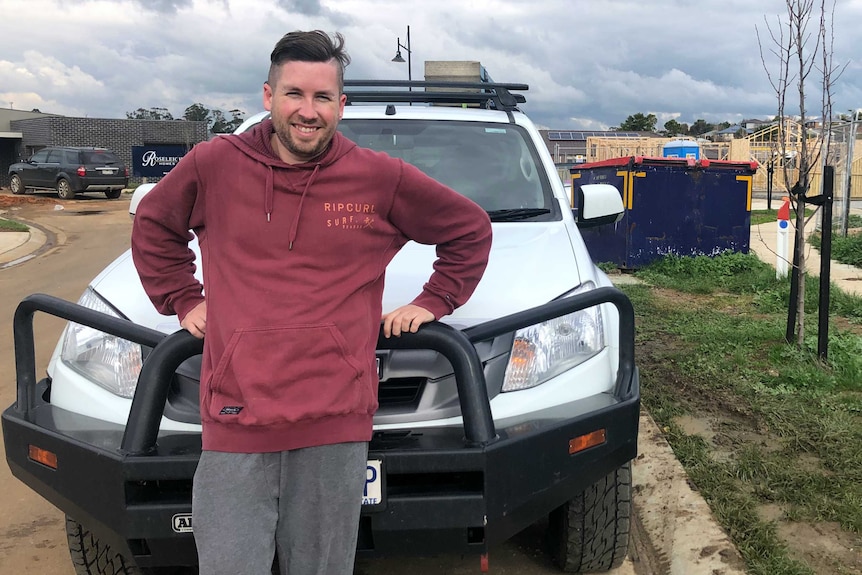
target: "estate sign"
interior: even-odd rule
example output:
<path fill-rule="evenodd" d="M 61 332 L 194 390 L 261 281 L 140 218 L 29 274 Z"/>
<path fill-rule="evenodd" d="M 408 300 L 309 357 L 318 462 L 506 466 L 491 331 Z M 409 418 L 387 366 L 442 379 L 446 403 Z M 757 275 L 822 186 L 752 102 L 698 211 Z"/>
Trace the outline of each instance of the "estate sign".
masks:
<path fill-rule="evenodd" d="M 189 150 L 186 146 L 176 145 L 151 145 L 149 146 L 132 146 L 132 153 L 133 175 L 143 177 L 161 177 L 167 174 Z"/>

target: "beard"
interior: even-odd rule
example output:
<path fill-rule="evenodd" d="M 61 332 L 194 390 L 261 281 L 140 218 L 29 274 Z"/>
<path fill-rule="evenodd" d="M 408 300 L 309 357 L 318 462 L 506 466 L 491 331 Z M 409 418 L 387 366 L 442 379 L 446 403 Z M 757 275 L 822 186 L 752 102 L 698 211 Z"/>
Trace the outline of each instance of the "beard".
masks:
<path fill-rule="evenodd" d="M 313 140 L 301 141 L 294 138 L 292 133 L 291 122 L 288 120 L 273 118 L 273 124 L 275 133 L 282 145 L 296 158 L 306 161 L 311 161 L 325 152 L 331 141 L 337 126 L 318 126 L 316 136 Z"/>

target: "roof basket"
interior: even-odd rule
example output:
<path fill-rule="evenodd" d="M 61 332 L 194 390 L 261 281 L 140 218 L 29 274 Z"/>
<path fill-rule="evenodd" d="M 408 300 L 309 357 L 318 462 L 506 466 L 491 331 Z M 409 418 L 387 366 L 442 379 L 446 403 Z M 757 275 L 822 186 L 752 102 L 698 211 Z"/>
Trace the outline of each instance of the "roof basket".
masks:
<path fill-rule="evenodd" d="M 509 111 L 517 110 L 517 104 L 526 102 L 523 94 L 511 94 L 513 90 L 528 90 L 528 84 L 518 84 L 478 82 L 408 81 L 386 80 L 344 80 L 345 92 L 348 96 L 347 104 L 358 103 L 394 103 L 399 102 L 456 105 L 474 105 L 482 108 Z M 398 88 L 407 88 L 407 90 L 398 90 Z M 414 90 L 421 87 L 424 90 Z"/>

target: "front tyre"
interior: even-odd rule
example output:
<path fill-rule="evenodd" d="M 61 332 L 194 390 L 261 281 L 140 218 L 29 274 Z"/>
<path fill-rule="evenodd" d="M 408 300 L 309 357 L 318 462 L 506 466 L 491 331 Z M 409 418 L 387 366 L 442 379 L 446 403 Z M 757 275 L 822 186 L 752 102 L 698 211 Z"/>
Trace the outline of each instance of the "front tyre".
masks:
<path fill-rule="evenodd" d="M 61 178 L 57 183 L 57 193 L 59 198 L 64 199 L 74 199 L 76 193 L 72 188 L 69 180 L 65 178 Z"/>
<path fill-rule="evenodd" d="M 111 549 L 109 545 L 102 541 L 85 527 L 70 517 L 66 515 L 66 530 L 69 549 L 76 575 L 199 575 L 196 567 L 164 567 L 148 569 L 143 569 L 136 566 L 133 559 L 127 557 Z"/>
<path fill-rule="evenodd" d="M 122 190 L 108 190 L 104 192 L 106 193 L 105 194 L 108 199 L 116 199 L 120 197 Z"/>
<path fill-rule="evenodd" d="M 12 174 L 10 181 L 10 188 L 13 194 L 18 195 L 24 194 L 26 190 L 21 179 L 17 174 Z"/>
<path fill-rule="evenodd" d="M 66 533 L 72 561 L 76 575 L 142 575 L 141 571 L 135 566 L 132 560 L 112 550 L 110 546 L 98 539 L 95 535 L 73 519 L 66 516 Z"/>
<path fill-rule="evenodd" d="M 620 566 L 624 560 L 628 550 L 632 511 L 632 494 L 631 463 L 630 461 L 590 486 L 550 514 L 548 532 L 552 556 L 559 567 L 566 572 L 581 573 L 608 571 Z"/>

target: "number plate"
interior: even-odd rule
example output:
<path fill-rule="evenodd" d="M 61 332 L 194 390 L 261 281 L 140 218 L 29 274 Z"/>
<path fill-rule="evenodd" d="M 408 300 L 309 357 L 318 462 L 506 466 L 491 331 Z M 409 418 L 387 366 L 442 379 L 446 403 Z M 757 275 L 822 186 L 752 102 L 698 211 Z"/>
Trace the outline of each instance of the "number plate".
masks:
<path fill-rule="evenodd" d="M 110 175 L 114 174 L 114 170 L 110 169 L 104 169 L 100 170 L 101 174 L 106 175 Z"/>
<path fill-rule="evenodd" d="M 367 461 L 365 489 L 363 493 L 362 504 L 364 508 L 375 508 L 382 507 L 383 503 L 383 488 L 382 465 L 382 460 L 376 459 Z"/>

